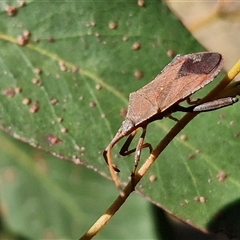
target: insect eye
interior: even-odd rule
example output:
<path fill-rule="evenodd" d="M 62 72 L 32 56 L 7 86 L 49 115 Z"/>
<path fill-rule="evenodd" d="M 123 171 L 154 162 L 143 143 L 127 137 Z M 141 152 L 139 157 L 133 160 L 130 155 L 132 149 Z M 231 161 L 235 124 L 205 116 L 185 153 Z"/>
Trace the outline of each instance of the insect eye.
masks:
<path fill-rule="evenodd" d="M 122 125 L 121 129 L 123 134 L 125 135 L 126 133 L 126 135 L 133 131 L 133 130 L 135 126 L 133 122 L 129 119 L 125 119 L 122 124 Z"/>

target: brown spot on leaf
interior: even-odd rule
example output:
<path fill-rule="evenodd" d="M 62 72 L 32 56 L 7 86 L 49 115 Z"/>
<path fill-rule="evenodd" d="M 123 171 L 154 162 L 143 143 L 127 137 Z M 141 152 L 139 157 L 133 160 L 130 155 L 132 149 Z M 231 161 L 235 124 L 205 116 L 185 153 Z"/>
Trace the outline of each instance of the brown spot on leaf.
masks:
<path fill-rule="evenodd" d="M 33 78 L 32 81 L 34 84 L 39 84 L 40 81 L 39 78 Z"/>
<path fill-rule="evenodd" d="M 132 46 L 132 49 L 135 50 L 139 50 L 141 48 L 141 44 L 139 42 L 135 42 Z"/>
<path fill-rule="evenodd" d="M 85 152 L 86 148 L 85 150 L 85 147 L 81 146 L 83 147 L 80 147 L 80 152 Z"/>
<path fill-rule="evenodd" d="M 23 35 L 19 35 L 17 38 L 17 41 L 20 46 L 25 46 L 28 42 L 29 40 L 24 37 Z"/>
<path fill-rule="evenodd" d="M 196 196 L 194 199 L 194 201 L 204 203 L 207 201 L 205 197 L 201 196 Z"/>
<path fill-rule="evenodd" d="M 188 138 L 186 134 L 184 134 L 180 136 L 180 138 L 182 141 L 186 141 Z"/>
<path fill-rule="evenodd" d="M 15 91 L 14 88 L 8 88 L 4 90 L 3 89 L 3 94 L 8 97 L 11 98 L 15 95 Z"/>
<path fill-rule="evenodd" d="M 35 68 L 34 71 L 34 73 L 40 75 L 42 72 L 43 71 L 39 68 Z"/>
<path fill-rule="evenodd" d="M 172 58 L 176 55 L 174 50 L 173 49 L 169 49 L 167 52 L 167 56 L 171 58 Z"/>
<path fill-rule="evenodd" d="M 118 25 L 118 23 L 116 22 L 111 21 L 109 24 L 109 28 L 113 30 L 113 29 L 117 29 Z"/>
<path fill-rule="evenodd" d="M 95 35 L 98 39 L 101 35 L 99 32 L 96 32 Z"/>
<path fill-rule="evenodd" d="M 98 90 L 101 90 L 102 88 L 103 87 L 99 84 L 96 84 L 95 88 Z"/>
<path fill-rule="evenodd" d="M 68 129 L 66 128 L 61 128 L 61 132 L 63 133 L 67 133 L 68 131 Z"/>
<path fill-rule="evenodd" d="M 205 197 L 201 196 L 200 195 L 199 200 L 201 203 L 205 203 L 207 200 Z"/>
<path fill-rule="evenodd" d="M 38 112 L 40 107 L 38 102 L 36 102 L 38 101 L 34 102 L 32 106 L 31 106 L 29 110 L 31 112 L 29 113 L 34 113 Z"/>
<path fill-rule="evenodd" d="M 11 5 L 7 5 L 5 8 L 6 12 L 7 12 L 8 16 L 15 16 L 17 14 L 18 10 L 15 6 Z"/>
<path fill-rule="evenodd" d="M 31 35 L 31 34 L 29 30 L 24 30 L 22 34 L 17 37 L 17 41 L 20 46 L 24 46 L 29 42 Z"/>
<path fill-rule="evenodd" d="M 31 32 L 28 30 L 24 30 L 23 35 L 25 38 L 29 39 L 31 35 Z"/>
<path fill-rule="evenodd" d="M 96 102 L 92 101 L 89 103 L 89 106 L 93 108 L 96 107 Z"/>
<path fill-rule="evenodd" d="M 138 6 L 142 7 L 145 6 L 145 1 L 143 0 L 138 0 Z"/>
<path fill-rule="evenodd" d="M 192 160 L 193 158 L 194 160 L 195 156 L 194 154 L 189 154 L 188 157 L 188 159 Z"/>
<path fill-rule="evenodd" d="M 28 105 L 31 104 L 31 99 L 30 98 L 26 98 L 22 100 L 22 102 L 24 105 Z"/>
<path fill-rule="evenodd" d="M 61 71 L 67 71 L 67 68 L 64 61 L 59 61 L 59 66 Z"/>
<path fill-rule="evenodd" d="M 53 145 L 56 144 L 60 143 L 61 141 L 61 139 L 54 135 L 50 134 L 49 134 L 47 138 L 48 142 Z"/>
<path fill-rule="evenodd" d="M 95 21 L 91 21 L 90 24 L 93 28 L 94 27 L 96 26 L 96 22 Z"/>
<path fill-rule="evenodd" d="M 26 6 L 26 2 L 23 0 L 19 0 L 19 7 L 23 7 Z"/>
<path fill-rule="evenodd" d="M 51 36 L 47 39 L 49 43 L 54 43 L 55 42 L 55 38 Z"/>
<path fill-rule="evenodd" d="M 42 86 L 42 83 L 39 78 L 33 78 L 32 81 L 32 83 L 38 85 L 38 86 Z"/>
<path fill-rule="evenodd" d="M 81 72 L 81 69 L 79 67 L 75 66 L 72 68 L 72 72 L 74 73 Z"/>
<path fill-rule="evenodd" d="M 199 202 L 199 196 L 195 196 L 197 197 L 194 197 L 194 201 Z"/>
<path fill-rule="evenodd" d="M 218 173 L 216 177 L 217 177 L 219 182 L 224 182 L 228 176 L 226 172 L 222 171 Z"/>
<path fill-rule="evenodd" d="M 16 94 L 21 93 L 22 92 L 22 88 L 20 87 L 16 87 L 14 90 Z"/>
<path fill-rule="evenodd" d="M 234 137 L 239 138 L 240 137 L 240 133 L 236 133 L 235 132 Z"/>
<path fill-rule="evenodd" d="M 54 105 L 58 103 L 58 99 L 54 98 L 55 99 L 51 99 L 51 101 L 50 101 L 52 105 Z"/>
<path fill-rule="evenodd" d="M 138 79 L 141 79 L 143 76 L 143 72 L 139 71 L 141 70 L 137 70 L 134 72 L 134 76 Z"/>
<path fill-rule="evenodd" d="M 63 122 L 63 118 L 59 118 L 56 120 L 60 123 Z"/>
<path fill-rule="evenodd" d="M 152 174 L 152 176 L 151 174 L 149 178 L 150 182 L 152 182 L 156 181 L 157 177 L 156 176 Z"/>

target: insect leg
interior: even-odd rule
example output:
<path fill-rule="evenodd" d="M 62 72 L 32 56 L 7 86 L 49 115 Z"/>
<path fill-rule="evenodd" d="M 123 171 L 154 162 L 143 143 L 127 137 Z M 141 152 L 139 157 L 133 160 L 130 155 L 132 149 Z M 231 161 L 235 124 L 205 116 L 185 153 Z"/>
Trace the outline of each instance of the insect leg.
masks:
<path fill-rule="evenodd" d="M 141 151 L 144 148 L 149 147 L 151 153 L 152 151 L 152 147 L 150 143 L 147 143 L 143 144 L 145 138 L 146 132 L 146 126 L 141 128 L 143 129 L 143 130 L 139 140 L 137 146 L 135 150 L 134 165 L 134 167 L 132 171 L 132 175 L 131 175 L 133 178 L 136 172 L 137 167 L 140 159 Z"/>
<path fill-rule="evenodd" d="M 234 97 L 225 97 L 227 98 L 223 98 L 211 101 L 212 102 L 208 102 L 195 106 L 193 109 L 194 112 L 204 112 L 213 110 L 221 108 L 232 105 L 237 102 L 238 102 L 238 98 Z"/>
<path fill-rule="evenodd" d="M 116 186 L 119 190 L 121 196 L 125 195 L 124 194 L 121 187 L 121 184 L 116 172 L 119 172 L 118 168 L 113 164 L 112 156 L 111 151 L 113 147 L 120 139 L 124 137 L 124 136 L 121 131 L 118 131 L 114 138 L 112 140 L 106 148 L 103 153 L 103 156 L 107 164 L 108 164 L 109 170 L 111 174 L 113 180 Z"/>
<path fill-rule="evenodd" d="M 123 196 L 124 195 L 121 187 L 121 184 L 116 172 L 120 172 L 119 171 L 113 164 L 111 152 L 111 148 L 112 150 L 113 145 L 110 144 L 105 150 L 103 153 L 104 158 L 108 165 L 109 169 L 112 179 L 114 182 L 119 191 L 121 196 Z"/>
<path fill-rule="evenodd" d="M 119 155 L 125 156 L 129 155 L 134 152 L 136 152 L 136 149 L 138 148 L 134 148 L 130 150 L 128 150 L 128 149 L 133 139 L 139 130 L 139 128 L 137 129 L 131 133 L 125 142 L 121 149 L 119 153 L 121 154 Z M 145 148 L 149 148 L 151 154 L 152 148 L 151 144 L 147 143 L 144 144 L 142 144 L 142 148 L 140 149 Z M 143 135 L 141 135 L 140 140 L 142 136 Z"/>
<path fill-rule="evenodd" d="M 205 112 L 214 110 L 225 107 L 232 105 L 237 102 L 238 102 L 238 98 L 234 97 L 225 97 L 227 98 L 222 98 L 211 101 L 204 103 L 188 107 L 183 107 L 179 105 L 178 104 L 177 111 L 188 112 Z"/>
<path fill-rule="evenodd" d="M 130 134 L 122 147 L 119 153 L 120 155 L 125 156 L 126 156 L 134 152 L 135 152 L 136 148 L 132 149 L 133 150 L 128 150 L 129 147 L 133 139 L 139 130 L 139 128 L 138 128 Z"/>
<path fill-rule="evenodd" d="M 186 102 L 190 105 L 197 105 L 201 99 L 199 99 L 199 98 L 195 100 L 191 100 L 190 96 L 189 95 L 186 99 Z"/>
<path fill-rule="evenodd" d="M 166 117 L 174 121 L 178 122 L 180 120 L 176 118 L 170 114 L 169 114 L 167 115 L 166 116 Z"/>

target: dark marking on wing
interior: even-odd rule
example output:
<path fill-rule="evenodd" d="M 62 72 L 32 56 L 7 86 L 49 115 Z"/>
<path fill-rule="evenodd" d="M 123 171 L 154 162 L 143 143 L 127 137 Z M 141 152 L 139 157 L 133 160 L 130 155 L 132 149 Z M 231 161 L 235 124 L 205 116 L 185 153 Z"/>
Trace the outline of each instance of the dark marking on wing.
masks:
<path fill-rule="evenodd" d="M 203 54 L 199 54 L 193 55 L 187 59 L 185 61 L 179 70 L 177 75 L 176 79 L 193 74 L 208 74 L 214 70 L 215 68 L 219 66 L 219 62 L 220 62 L 222 58 L 220 54 L 214 53 L 207 53 Z"/>

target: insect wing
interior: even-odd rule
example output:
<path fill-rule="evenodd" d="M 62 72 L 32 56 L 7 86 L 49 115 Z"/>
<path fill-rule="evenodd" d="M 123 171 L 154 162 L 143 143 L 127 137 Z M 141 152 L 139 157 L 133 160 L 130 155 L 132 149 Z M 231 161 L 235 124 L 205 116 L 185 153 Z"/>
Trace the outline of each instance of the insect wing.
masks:
<path fill-rule="evenodd" d="M 158 107 L 158 112 L 163 112 L 174 104 L 179 102 L 183 100 L 187 97 L 194 93 L 212 81 L 218 74 L 222 68 L 223 64 L 223 60 L 221 55 L 217 53 L 209 53 L 205 53 L 189 54 L 190 55 L 179 56 L 175 57 L 171 63 L 167 65 L 159 75 L 151 82 L 142 88 L 137 91 L 138 92 L 155 105 Z"/>
<path fill-rule="evenodd" d="M 223 64 L 223 60 L 221 55 L 217 53 L 201 53 L 197 54 L 192 54 L 183 56 L 182 60 L 182 64 L 178 64 L 170 67 L 175 69 L 173 70 L 175 77 L 168 86 L 173 90 L 169 92 L 167 88 L 166 91 L 165 96 L 162 102 L 161 95 L 158 99 L 159 107 L 161 109 L 165 109 L 175 103 L 183 100 L 187 97 L 199 90 L 209 83 L 218 75 L 222 68 Z"/>
<path fill-rule="evenodd" d="M 131 120 L 135 125 L 136 126 L 141 123 L 145 121 L 151 117 L 152 116 L 156 115 L 158 111 L 158 106 L 153 102 L 145 95 L 138 91 L 130 94 L 129 99 L 129 105 L 127 114 L 126 118 L 131 119 Z"/>

